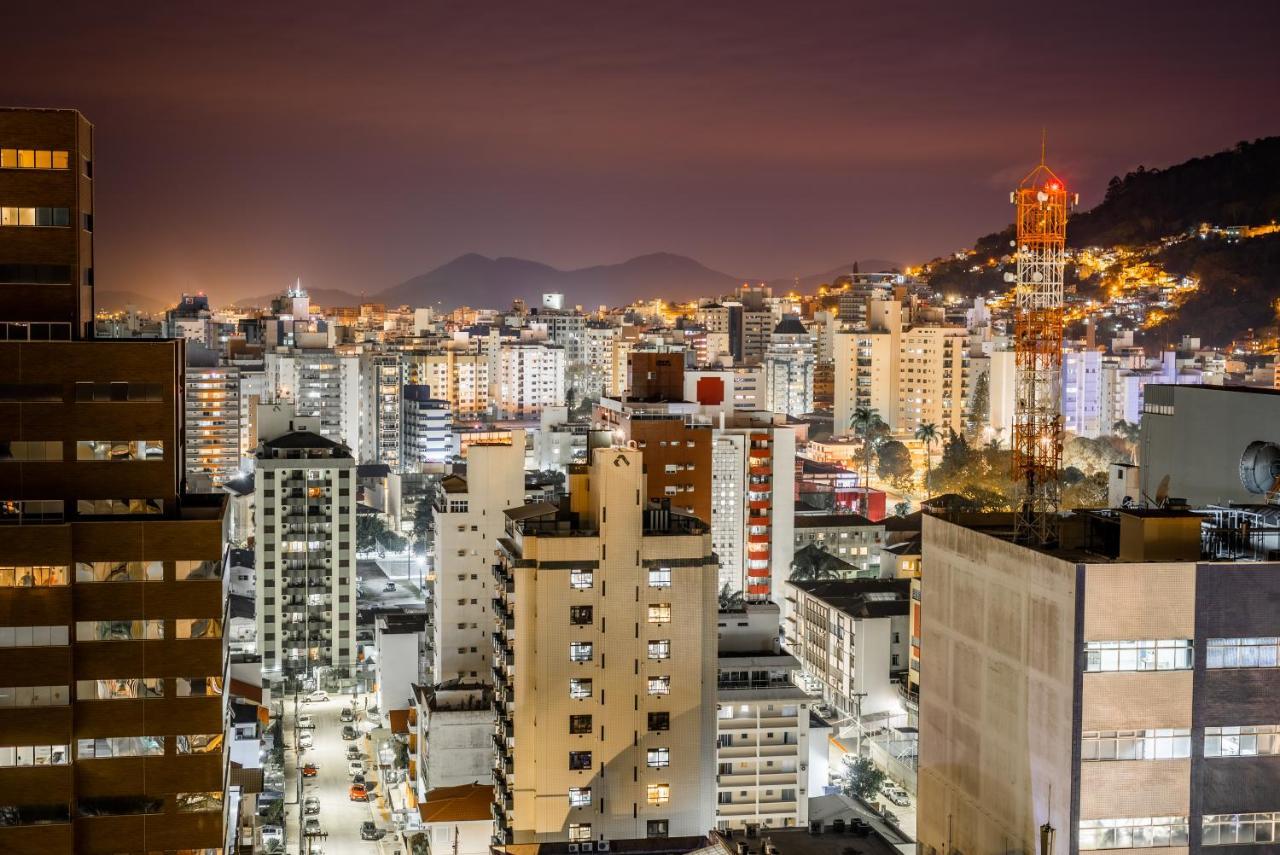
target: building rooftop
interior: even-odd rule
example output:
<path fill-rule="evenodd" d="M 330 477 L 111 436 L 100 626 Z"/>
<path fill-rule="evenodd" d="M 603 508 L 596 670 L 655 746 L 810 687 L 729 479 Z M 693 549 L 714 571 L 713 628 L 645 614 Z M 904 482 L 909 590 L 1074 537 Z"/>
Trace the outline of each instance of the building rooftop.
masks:
<path fill-rule="evenodd" d="M 282 450 L 323 450 L 330 451 L 335 456 L 349 457 L 350 453 L 345 446 L 327 438 L 309 431 L 292 431 L 274 439 L 268 440 L 262 443 L 267 451 Z"/>
<path fill-rule="evenodd" d="M 783 317 L 779 324 L 773 329 L 773 334 L 778 335 L 807 335 L 808 332 L 800 321 L 794 315 L 788 315 Z"/>
<path fill-rule="evenodd" d="M 789 584 L 820 600 L 841 612 L 856 618 L 876 618 L 909 614 L 910 579 L 842 579 L 818 581 L 790 581 Z"/>
<path fill-rule="evenodd" d="M 854 513 L 841 513 L 837 514 L 819 513 L 796 513 L 794 527 L 798 529 L 803 528 L 825 528 L 875 526 L 884 526 L 883 522 L 875 522 L 860 514 Z"/>
<path fill-rule="evenodd" d="M 426 799 L 418 805 L 421 820 L 425 823 L 484 821 L 491 821 L 494 788 L 492 784 L 486 785 L 474 783 L 450 787 L 437 788 L 428 791 Z"/>

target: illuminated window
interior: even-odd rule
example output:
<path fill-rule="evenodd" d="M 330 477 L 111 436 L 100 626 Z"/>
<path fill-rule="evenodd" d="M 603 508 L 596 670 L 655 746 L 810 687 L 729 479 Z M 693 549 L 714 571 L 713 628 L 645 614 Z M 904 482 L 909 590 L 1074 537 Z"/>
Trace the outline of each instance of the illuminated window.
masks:
<path fill-rule="evenodd" d="M 1204 757 L 1224 757 L 1269 756 L 1280 755 L 1280 725 L 1258 725 L 1256 726 L 1235 726 L 1205 727 L 1204 750 Z"/>
<path fill-rule="evenodd" d="M 1190 757 L 1190 728 L 1158 729 L 1127 731 L 1092 731 L 1082 733 L 1081 748 L 1081 761 L 1130 760 L 1153 760 L 1183 758 Z"/>
<path fill-rule="evenodd" d="M 0 588 L 13 587 L 33 587 L 62 586 L 68 584 L 68 568 L 64 566 L 0 566 Z"/>
<path fill-rule="evenodd" d="M 570 659 L 574 662 L 590 662 L 593 658 L 593 644 L 590 642 L 572 642 L 570 645 Z"/>
<path fill-rule="evenodd" d="M 223 793 L 215 791 L 209 792 L 185 793 L 177 793 L 175 797 L 178 812 L 221 812 L 223 808 Z"/>
<path fill-rule="evenodd" d="M 670 799 L 670 786 L 667 784 L 649 784 L 646 788 L 646 799 L 648 804 L 652 806 L 659 806 L 668 804 Z"/>
<path fill-rule="evenodd" d="M 122 440 L 108 441 L 81 440 L 76 443 L 78 461 L 121 461 L 162 460 L 164 456 L 164 443 L 160 440 Z"/>
<path fill-rule="evenodd" d="M 112 679 L 80 680 L 76 684 L 76 697 L 77 701 L 150 698 L 159 698 L 164 696 L 164 681 L 159 678 L 116 678 Z"/>
<path fill-rule="evenodd" d="M 69 157 L 67 151 L 53 150 L 38 150 L 7 148 L 0 148 L 0 168 L 13 169 L 21 169 L 64 170 L 68 168 Z"/>
<path fill-rule="evenodd" d="M 670 694 L 671 682 L 670 676 L 652 676 L 648 678 L 648 695 L 666 695 Z"/>
<path fill-rule="evenodd" d="M 69 209 L 64 207 L 36 207 L 0 206 L 0 226 L 36 227 L 68 227 L 70 223 Z"/>
<path fill-rule="evenodd" d="M 588 751 L 574 751 L 569 753 L 569 769 L 577 771 L 592 769 L 592 753 Z"/>
<path fill-rule="evenodd" d="M 586 569 L 575 569 L 570 571 L 570 586 L 575 589 L 580 590 L 586 590 L 592 588 L 594 574 L 592 570 Z"/>
<path fill-rule="evenodd" d="M 0 708 L 13 707 L 34 707 L 63 706 L 69 704 L 69 686 L 2 686 L 0 690 Z"/>
<path fill-rule="evenodd" d="M 1079 849 L 1083 851 L 1111 849 L 1166 847 L 1186 847 L 1188 843 L 1188 818 L 1175 816 L 1081 820 L 1079 824 Z"/>
<path fill-rule="evenodd" d="M 650 587 L 656 587 L 661 588 L 670 587 L 672 582 L 671 572 L 670 568 L 655 568 L 648 571 L 648 583 Z"/>
<path fill-rule="evenodd" d="M 88 516 L 123 515 L 155 515 L 164 514 L 163 499 L 123 498 L 113 499 L 77 500 L 76 514 Z"/>
<path fill-rule="evenodd" d="M 217 580 L 222 578 L 222 562 L 217 560 L 206 560 L 202 561 L 190 560 L 176 561 L 176 572 L 175 576 L 178 581 L 191 580 Z"/>
<path fill-rule="evenodd" d="M 667 623 L 671 621 L 672 617 L 672 607 L 670 603 L 663 603 L 659 604 L 650 604 L 648 607 L 648 623 Z"/>
<path fill-rule="evenodd" d="M 175 638 L 184 639 L 209 638 L 214 639 L 222 637 L 221 620 L 211 619 L 178 619 L 175 623 Z"/>
<path fill-rule="evenodd" d="M 164 736 L 125 736 L 77 740 L 77 760 L 148 756 L 160 756 L 164 754 Z"/>
<path fill-rule="evenodd" d="M 570 678 L 570 697 L 576 699 L 589 699 L 592 695 L 592 680 L 589 678 Z"/>
<path fill-rule="evenodd" d="M 163 640 L 163 622 L 159 620 L 117 620 L 115 621 L 81 621 L 76 623 L 76 642 L 100 641 L 145 640 Z"/>
<path fill-rule="evenodd" d="M 592 733 L 592 716 L 588 714 L 586 715 L 571 715 L 569 718 L 569 730 L 570 734 L 581 735 L 588 735 Z"/>
<path fill-rule="evenodd" d="M 670 761 L 669 748 L 654 748 L 647 750 L 647 766 L 651 768 L 664 768 L 670 766 Z"/>
<path fill-rule="evenodd" d="M 582 788 L 569 788 L 569 803 L 571 807 L 583 807 L 591 805 L 591 787 L 584 787 Z"/>
<path fill-rule="evenodd" d="M 41 625 L 37 626 L 0 627 L 0 648 L 62 646 L 69 644 L 69 628 L 64 625 Z"/>
<path fill-rule="evenodd" d="M 1280 810 L 1262 813 L 1246 814 L 1205 814 L 1202 819 L 1202 846 L 1208 846 L 1263 844 L 1274 843 L 1280 830 Z"/>
<path fill-rule="evenodd" d="M 1206 667 L 1212 669 L 1255 668 L 1269 668 L 1280 667 L 1280 637 L 1252 637 L 1250 638 L 1211 638 L 1207 640 L 1206 657 Z"/>
<path fill-rule="evenodd" d="M 654 640 L 647 643 L 648 654 L 648 658 L 652 660 L 665 660 L 670 658 L 671 652 L 671 644 L 670 640 Z"/>
<path fill-rule="evenodd" d="M 180 678 L 176 679 L 176 696 L 181 697 L 204 696 L 221 696 L 223 692 L 223 678 L 219 676 Z"/>
<path fill-rule="evenodd" d="M 76 583 L 112 582 L 163 581 L 164 574 L 162 561 L 100 561 L 96 562 L 76 562 Z"/>
<path fill-rule="evenodd" d="M 568 841 L 573 842 L 591 841 L 592 837 L 592 826 L 588 823 L 571 823 L 569 826 L 569 832 Z"/>
<path fill-rule="evenodd" d="M 1112 672 L 1182 670 L 1191 669 L 1194 663 L 1193 641 L 1187 639 L 1171 639 L 1165 640 L 1113 641 L 1098 641 L 1085 643 L 1086 671 L 1095 672 Z"/>
<path fill-rule="evenodd" d="M 0 746 L 0 768 L 63 765 L 67 765 L 70 759 L 67 745 L 41 745 L 37 746 Z"/>

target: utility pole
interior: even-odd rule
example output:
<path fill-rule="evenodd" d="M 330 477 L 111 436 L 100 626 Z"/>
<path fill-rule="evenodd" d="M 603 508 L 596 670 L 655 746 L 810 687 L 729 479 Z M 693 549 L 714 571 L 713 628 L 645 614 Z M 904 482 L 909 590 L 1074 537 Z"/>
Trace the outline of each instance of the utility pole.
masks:
<path fill-rule="evenodd" d="M 869 694 L 865 692 L 856 692 L 851 694 L 855 707 L 855 724 L 857 735 L 857 755 L 858 759 L 862 759 L 863 737 L 863 730 L 861 710 L 862 700 Z"/>

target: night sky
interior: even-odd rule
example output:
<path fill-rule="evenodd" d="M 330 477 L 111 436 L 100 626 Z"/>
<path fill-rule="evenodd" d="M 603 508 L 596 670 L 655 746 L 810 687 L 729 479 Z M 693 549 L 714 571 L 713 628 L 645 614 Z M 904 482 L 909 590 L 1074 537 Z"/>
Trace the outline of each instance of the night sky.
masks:
<path fill-rule="evenodd" d="M 653 250 L 683 253 L 736 276 L 777 277 L 816 273 L 861 257 L 918 262 L 962 246 L 1009 221 L 1008 187 L 1037 160 L 1042 125 L 1048 129 L 1050 163 L 1094 205 L 1110 177 L 1140 165 L 1161 166 L 1280 131 L 1280 4 L 1274 2 L 1190 3 L 776 2 L 439 2 L 8 3 L 1 18 L 0 104 L 80 108 L 97 127 L 97 286 L 168 296 L 203 288 L 217 301 L 280 290 L 299 276 L 310 286 L 375 292 L 466 252 L 527 257 L 564 267 L 613 262 Z"/>

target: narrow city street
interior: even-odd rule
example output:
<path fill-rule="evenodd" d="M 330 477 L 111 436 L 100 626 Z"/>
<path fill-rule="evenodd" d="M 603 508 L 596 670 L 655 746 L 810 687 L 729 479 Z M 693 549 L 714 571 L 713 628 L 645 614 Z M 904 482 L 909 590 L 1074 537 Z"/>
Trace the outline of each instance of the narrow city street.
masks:
<path fill-rule="evenodd" d="M 316 726 L 312 731 L 313 747 L 298 752 L 294 750 L 295 711 L 292 697 L 285 701 L 286 767 L 286 833 L 289 852 L 335 855 L 350 853 L 389 853 L 399 849 L 397 836 L 389 823 L 389 814 L 375 770 L 371 770 L 370 746 L 366 734 L 370 726 L 363 721 L 363 713 L 357 714 L 359 737 L 351 742 L 342 738 L 341 710 L 352 703 L 351 695 L 330 693 L 330 701 L 302 703 L 300 695 L 297 714 L 311 715 Z M 320 802 L 319 829 L 327 836 L 307 838 L 302 835 L 302 822 L 312 817 L 302 817 L 297 794 L 299 768 L 309 763 L 317 765 L 317 776 L 303 779 L 303 801 L 309 796 L 317 796 Z M 368 803 L 351 801 L 349 793 L 351 784 L 347 752 L 350 745 L 360 746 L 367 781 L 377 781 Z M 371 819 L 388 833 L 380 843 L 361 839 L 360 824 Z"/>

